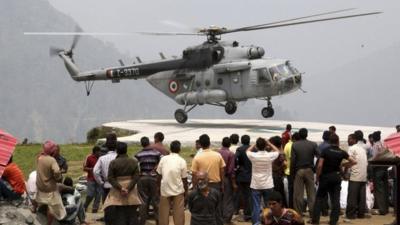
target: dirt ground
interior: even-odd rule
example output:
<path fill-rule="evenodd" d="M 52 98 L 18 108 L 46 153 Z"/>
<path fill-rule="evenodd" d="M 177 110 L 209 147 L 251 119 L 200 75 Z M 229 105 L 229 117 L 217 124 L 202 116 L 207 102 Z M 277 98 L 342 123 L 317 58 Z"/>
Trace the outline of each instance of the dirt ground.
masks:
<path fill-rule="evenodd" d="M 390 211 L 392 212 L 385 216 L 375 215 L 370 217 L 372 218 L 364 219 L 357 219 L 349 221 L 345 221 L 343 216 L 341 216 L 339 220 L 339 224 L 364 225 L 378 225 L 389 224 L 394 220 L 393 211 Z M 97 213 L 98 214 L 87 213 L 87 222 L 88 222 L 92 225 L 101 225 L 105 224 L 101 222 L 98 222 L 95 220 L 103 216 L 101 215 L 103 214 Z M 185 225 L 190 225 L 190 213 L 187 211 L 185 211 L 185 215 L 186 217 L 185 221 Z M 252 223 L 246 222 L 239 222 L 235 221 L 236 217 L 234 217 L 233 220 L 234 224 L 239 225 L 249 225 Z M 328 224 L 329 220 L 329 217 L 321 217 L 320 224 Z M 154 220 L 151 219 L 147 221 L 146 225 L 154 225 L 156 224 Z M 170 225 L 173 225 L 172 217 L 170 217 Z M 306 221 L 310 220 L 308 216 L 307 215 L 304 219 Z"/>

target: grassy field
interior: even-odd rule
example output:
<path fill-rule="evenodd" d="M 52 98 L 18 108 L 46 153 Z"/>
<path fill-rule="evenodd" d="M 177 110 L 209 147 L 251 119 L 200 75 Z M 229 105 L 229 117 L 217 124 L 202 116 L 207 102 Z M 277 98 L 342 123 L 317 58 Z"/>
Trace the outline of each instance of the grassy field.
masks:
<path fill-rule="evenodd" d="M 69 168 L 67 175 L 72 178 L 76 181 L 79 176 L 86 175 L 82 168 L 83 163 L 87 155 L 91 153 L 93 145 L 91 144 L 70 144 L 66 145 L 60 145 L 61 153 L 67 160 Z M 33 144 L 31 145 L 17 145 L 14 154 L 13 161 L 20 167 L 24 174 L 27 180 L 29 173 L 36 169 L 36 159 L 38 155 L 41 151 L 41 144 Z M 187 147 L 182 149 L 181 154 L 187 161 L 189 166 L 192 158 L 190 156 L 193 152 L 193 150 Z M 138 145 L 131 145 L 128 149 L 128 155 L 132 156 L 142 148 Z"/>

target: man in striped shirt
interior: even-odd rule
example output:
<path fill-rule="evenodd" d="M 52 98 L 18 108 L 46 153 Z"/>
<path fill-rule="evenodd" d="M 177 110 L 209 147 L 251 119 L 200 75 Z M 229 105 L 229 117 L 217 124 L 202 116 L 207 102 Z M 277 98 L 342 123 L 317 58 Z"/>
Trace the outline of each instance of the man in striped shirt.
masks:
<path fill-rule="evenodd" d="M 150 204 L 153 206 L 155 218 L 158 225 L 158 211 L 159 197 L 159 193 L 157 185 L 157 174 L 156 169 L 161 157 L 161 153 L 150 146 L 150 142 L 148 137 L 141 137 L 141 144 L 143 149 L 137 153 L 134 157 L 136 157 L 139 162 L 140 172 L 140 177 L 138 183 L 138 190 L 143 203 L 140 207 L 139 212 L 140 216 L 139 225 L 145 225 L 148 214 L 148 208 Z"/>

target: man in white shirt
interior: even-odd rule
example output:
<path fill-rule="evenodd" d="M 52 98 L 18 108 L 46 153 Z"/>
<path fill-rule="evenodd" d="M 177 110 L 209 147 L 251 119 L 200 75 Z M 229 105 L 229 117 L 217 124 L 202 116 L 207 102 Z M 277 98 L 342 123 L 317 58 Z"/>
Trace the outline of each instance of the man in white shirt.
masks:
<path fill-rule="evenodd" d="M 260 220 L 261 204 L 261 198 L 262 196 L 265 204 L 267 205 L 269 194 L 273 191 L 274 185 L 273 186 L 272 167 L 272 163 L 279 155 L 279 149 L 272 144 L 268 141 L 262 138 L 257 138 L 256 144 L 247 149 L 246 153 L 248 157 L 252 164 L 252 174 L 250 186 L 251 190 L 252 198 L 252 224 L 257 225 L 261 224 Z M 267 144 L 272 150 L 271 152 L 266 152 L 266 148 Z"/>
<path fill-rule="evenodd" d="M 158 183 L 160 186 L 160 191 L 161 195 L 159 205 L 159 225 L 169 225 L 169 216 L 170 208 L 172 208 L 173 214 L 172 212 L 173 220 L 175 225 L 185 225 L 184 204 L 184 200 L 187 193 L 188 188 L 187 181 L 187 166 L 186 162 L 179 154 L 181 149 L 181 145 L 179 141 L 173 141 L 170 145 L 171 154 L 162 157 L 157 168 L 157 172 L 159 175 L 158 179 Z"/>
<path fill-rule="evenodd" d="M 117 154 L 115 151 L 117 143 L 116 139 L 114 143 L 110 144 L 107 146 L 109 150 L 106 154 L 100 157 L 96 163 L 93 169 L 93 174 L 96 181 L 103 189 L 103 197 L 102 199 L 104 204 L 104 202 L 112 186 L 111 185 L 107 180 L 109 166 L 112 160 L 116 158 Z"/>
<path fill-rule="evenodd" d="M 367 154 L 361 143 L 357 141 L 361 138 L 359 133 L 350 134 L 348 137 L 348 144 L 350 147 L 348 151 L 349 156 L 355 160 L 356 164 L 351 167 L 350 171 L 350 175 L 347 200 L 346 215 L 347 219 L 363 218 L 365 217 L 366 201 L 366 192 L 367 170 L 368 163 L 367 158 Z"/>

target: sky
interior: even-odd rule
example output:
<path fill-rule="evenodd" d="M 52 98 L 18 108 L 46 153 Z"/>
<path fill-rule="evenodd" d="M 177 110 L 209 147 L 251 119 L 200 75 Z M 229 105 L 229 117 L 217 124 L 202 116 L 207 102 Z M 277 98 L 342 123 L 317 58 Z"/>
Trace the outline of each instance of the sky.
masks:
<path fill-rule="evenodd" d="M 398 41 L 400 37 L 400 31 L 393 28 L 399 26 L 399 20 L 397 14 L 400 8 L 400 1 L 343 0 L 339 1 L 334 0 L 326 1 L 317 0 L 311 1 L 210 1 L 176 0 L 157 1 L 153 0 L 145 1 L 119 0 L 112 1 L 106 0 L 50 0 L 51 4 L 57 9 L 74 18 L 86 32 L 123 32 L 146 31 L 176 31 L 181 32 L 211 25 L 223 26 L 231 28 L 263 23 L 323 12 L 354 7 L 356 10 L 338 15 L 376 11 L 384 11 L 380 15 L 311 24 L 266 30 L 230 34 L 222 38 L 228 40 L 236 40 L 245 45 L 255 45 L 264 47 L 269 56 L 291 59 L 295 62 L 302 62 L 297 66 L 301 69 L 302 65 L 312 65 L 317 62 L 322 69 L 329 70 L 347 62 L 367 55 L 374 51 L 384 48 Z M 99 36 L 98 38 L 111 42 L 124 53 L 134 56 L 140 56 L 146 60 L 159 59 L 158 52 L 162 51 L 167 55 L 180 55 L 183 49 L 189 46 L 198 44 L 204 41 L 203 37 L 192 37 L 182 36 L 164 37 L 140 35 L 112 37 Z"/>
<path fill-rule="evenodd" d="M 304 73 L 303 89 L 312 93 L 313 87 L 319 79 L 324 79 L 322 75 L 355 61 L 360 60 L 374 53 L 398 44 L 400 39 L 400 20 L 398 14 L 400 10 L 400 2 L 393 0 L 380 1 L 372 0 L 304 0 L 292 1 L 288 0 L 272 1 L 255 0 L 251 1 L 205 0 L 200 1 L 188 0 L 166 0 L 162 1 L 150 0 L 145 1 L 123 0 L 48 0 L 55 8 L 76 20 L 80 27 L 87 32 L 130 32 L 141 31 L 178 32 L 190 32 L 194 29 L 215 25 L 229 28 L 233 28 L 265 23 L 330 11 L 351 8 L 357 8 L 352 11 L 331 15 L 336 16 L 377 11 L 382 11 L 384 14 L 349 19 L 324 22 L 266 30 L 229 34 L 221 37 L 225 40 L 236 40 L 243 45 L 254 45 L 264 47 L 267 56 L 291 60 L 298 70 Z M 205 37 L 177 36 L 162 36 L 133 35 L 116 37 L 104 36 L 96 37 L 114 45 L 122 52 L 130 56 L 130 60 L 139 55 L 143 61 L 159 60 L 158 52 L 163 52 L 165 56 L 181 55 L 182 50 L 189 46 L 201 44 Z M 277 98 L 273 101 L 290 109 L 290 105 L 298 105 L 305 95 L 299 91 L 295 93 Z M 117 60 L 103 67 L 117 65 Z M 312 118 L 312 111 L 308 111 L 308 118 Z"/>

